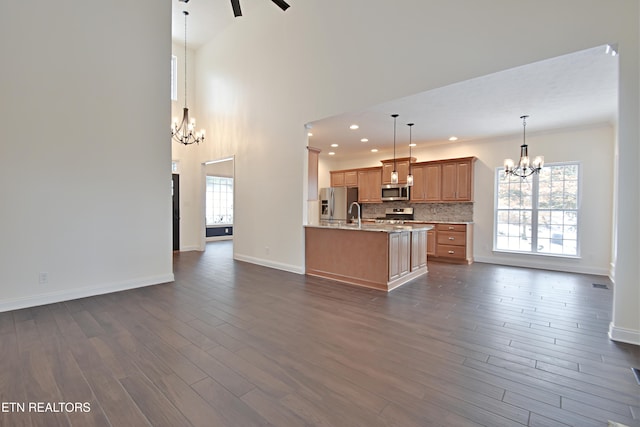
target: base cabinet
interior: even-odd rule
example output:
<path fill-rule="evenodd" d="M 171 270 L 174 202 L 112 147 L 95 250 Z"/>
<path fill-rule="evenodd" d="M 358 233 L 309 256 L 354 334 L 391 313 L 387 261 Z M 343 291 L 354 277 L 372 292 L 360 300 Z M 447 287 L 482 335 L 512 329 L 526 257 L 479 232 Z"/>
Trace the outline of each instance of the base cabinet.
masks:
<path fill-rule="evenodd" d="M 466 223 L 429 223 L 435 227 L 430 230 L 426 231 L 426 237 L 425 250 L 426 256 L 429 261 L 439 261 L 464 264 L 463 263 L 471 264 L 473 262 L 472 245 L 472 224 Z"/>
<path fill-rule="evenodd" d="M 411 271 L 414 271 L 420 268 L 426 267 L 427 263 L 427 235 L 428 231 L 419 231 L 411 233 Z"/>
<path fill-rule="evenodd" d="M 432 257 L 436 255 L 436 232 L 435 228 L 434 229 L 428 230 L 426 234 L 427 238 L 426 247 L 426 251 L 427 257 Z M 435 223 L 434 226 L 435 227 Z"/>
<path fill-rule="evenodd" d="M 466 263 L 470 264 L 473 262 L 472 251 L 472 235 L 471 224 L 454 224 L 447 223 L 443 224 L 436 224 L 435 231 L 436 231 L 435 242 L 435 257 L 431 257 L 435 260 L 456 263 Z"/>
<path fill-rule="evenodd" d="M 410 269 L 410 253 L 411 255 L 410 239 L 411 233 L 407 231 L 408 232 L 393 233 L 389 235 L 389 281 L 395 280 L 409 273 Z"/>
<path fill-rule="evenodd" d="M 305 225 L 305 274 L 313 276 L 322 277 L 336 281 L 388 292 L 413 280 L 427 273 L 427 265 L 421 261 L 426 254 L 424 250 L 415 259 L 412 253 L 412 241 L 416 241 L 419 248 L 421 238 L 412 239 L 413 234 L 425 236 L 426 229 L 417 227 L 409 229 L 383 231 L 379 229 L 358 228 L 346 226 L 342 227 Z M 411 268 L 412 260 L 419 260 L 415 264 L 425 264 L 421 267 Z"/>

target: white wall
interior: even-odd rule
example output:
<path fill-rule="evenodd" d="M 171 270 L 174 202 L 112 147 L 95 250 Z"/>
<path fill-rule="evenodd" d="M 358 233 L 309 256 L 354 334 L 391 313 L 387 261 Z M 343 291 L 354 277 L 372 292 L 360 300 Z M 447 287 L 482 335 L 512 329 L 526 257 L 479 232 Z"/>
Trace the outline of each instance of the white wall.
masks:
<path fill-rule="evenodd" d="M 31 0 L 27 2 L 0 2 L 0 53 L 3 59 L 0 71 L 0 136 L 2 227 L 0 242 L 0 311 L 163 282 L 172 280 L 170 185 L 170 150 L 167 134 L 170 117 L 168 100 L 171 10 L 169 1 L 142 0 L 131 3 L 103 2 Z M 47 283 L 39 283 L 40 272 L 47 273 Z"/>
<path fill-rule="evenodd" d="M 304 123 L 448 84 L 615 41 L 626 59 L 620 61 L 620 81 L 621 103 L 617 143 L 625 178 L 619 182 L 620 193 L 637 195 L 618 212 L 617 223 L 631 234 L 617 239 L 616 300 L 623 299 L 616 307 L 613 329 L 639 331 L 637 315 L 640 296 L 637 285 L 638 270 L 638 170 L 632 165 L 638 161 L 638 3 L 633 0 L 580 0 L 521 2 L 498 0 L 402 0 L 391 2 L 383 0 L 310 0 L 295 3 L 285 14 L 268 3 L 261 14 L 243 17 L 197 53 L 198 108 L 206 122 L 209 142 L 193 153 L 203 160 L 236 155 L 236 192 L 235 257 L 295 271 L 303 271 L 304 167 L 306 136 Z"/>

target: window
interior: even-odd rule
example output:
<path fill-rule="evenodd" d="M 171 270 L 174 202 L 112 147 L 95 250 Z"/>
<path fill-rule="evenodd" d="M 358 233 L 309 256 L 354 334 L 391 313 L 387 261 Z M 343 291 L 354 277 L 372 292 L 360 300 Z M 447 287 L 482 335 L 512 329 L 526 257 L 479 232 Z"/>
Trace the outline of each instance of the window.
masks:
<path fill-rule="evenodd" d="M 206 176 L 206 199 L 205 203 L 206 215 L 206 225 L 209 226 L 225 224 L 233 224 L 233 178 L 214 176 Z"/>
<path fill-rule="evenodd" d="M 177 94 L 177 57 L 173 54 L 171 57 L 171 83 L 170 81 L 171 89 L 171 99 L 172 101 L 176 101 L 178 97 Z"/>
<path fill-rule="evenodd" d="M 579 195 L 580 165 L 576 162 L 546 165 L 538 175 L 533 175 L 525 179 L 504 175 L 504 168 L 496 169 L 496 190 L 494 250 L 566 256 L 579 256 Z"/>

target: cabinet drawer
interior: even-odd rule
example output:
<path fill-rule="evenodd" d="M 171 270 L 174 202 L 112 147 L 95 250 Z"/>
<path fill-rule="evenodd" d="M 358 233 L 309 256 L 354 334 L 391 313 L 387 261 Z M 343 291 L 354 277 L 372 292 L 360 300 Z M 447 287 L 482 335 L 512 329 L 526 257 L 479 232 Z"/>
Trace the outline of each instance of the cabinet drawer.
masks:
<path fill-rule="evenodd" d="M 466 232 L 466 224 L 437 224 L 437 227 L 436 227 L 438 231 L 451 231 L 462 232 Z"/>
<path fill-rule="evenodd" d="M 460 259 L 465 259 L 466 255 L 466 247 L 462 246 L 446 245 L 439 244 L 437 246 L 436 253 L 438 257 L 444 257 Z"/>
<path fill-rule="evenodd" d="M 446 231 L 439 231 L 437 234 L 437 245 L 445 245 L 464 246 L 466 243 L 466 232 Z"/>

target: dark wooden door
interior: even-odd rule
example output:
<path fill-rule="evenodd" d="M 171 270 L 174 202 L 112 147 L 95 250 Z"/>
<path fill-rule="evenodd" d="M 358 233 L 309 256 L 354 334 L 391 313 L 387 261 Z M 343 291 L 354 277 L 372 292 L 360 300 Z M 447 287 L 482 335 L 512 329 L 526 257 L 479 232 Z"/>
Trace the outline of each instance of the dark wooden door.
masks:
<path fill-rule="evenodd" d="M 173 250 L 176 251 L 180 250 L 180 220 L 179 197 L 179 174 L 172 174 L 172 207 L 173 217 L 172 221 L 173 225 Z"/>

